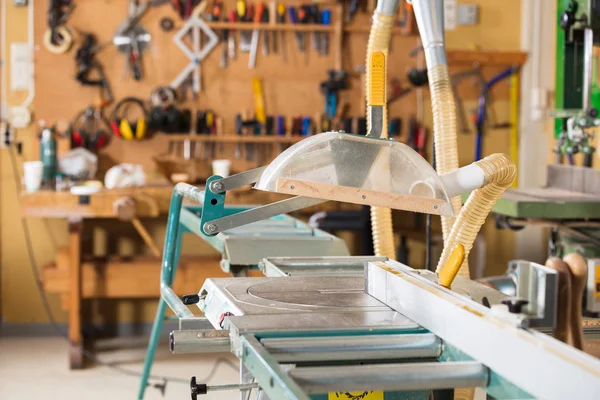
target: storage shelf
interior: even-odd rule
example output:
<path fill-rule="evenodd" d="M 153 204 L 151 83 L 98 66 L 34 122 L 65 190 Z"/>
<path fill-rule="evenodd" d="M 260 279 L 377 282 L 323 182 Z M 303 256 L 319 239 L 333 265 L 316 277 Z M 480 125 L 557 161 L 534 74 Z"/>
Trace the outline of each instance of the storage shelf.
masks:
<path fill-rule="evenodd" d="M 215 135 L 200 135 L 178 134 L 166 135 L 169 140 L 178 142 L 185 141 L 204 142 L 227 143 L 241 143 L 274 144 L 292 144 L 300 141 L 307 137 L 301 136 L 243 136 L 232 134 L 227 134 L 219 136 Z"/>
<path fill-rule="evenodd" d="M 488 66 L 493 65 L 505 66 L 516 65 L 523 65 L 527 59 L 527 53 L 523 52 L 497 51 L 493 51 L 459 50 L 448 50 L 447 52 L 448 64 L 475 63 Z"/>
<path fill-rule="evenodd" d="M 205 22 L 208 26 L 214 29 L 246 30 L 256 30 L 283 31 L 314 32 L 333 32 L 335 28 L 333 26 L 329 26 L 318 24 L 284 24 L 264 23 L 258 24 L 251 22 Z"/>
<path fill-rule="evenodd" d="M 347 33 L 362 33 L 367 34 L 371 31 L 371 27 L 369 26 L 350 26 L 344 28 L 344 32 Z M 394 35 L 413 36 L 418 36 L 418 32 L 411 32 L 405 33 L 402 28 L 396 27 L 392 29 L 392 34 Z"/>

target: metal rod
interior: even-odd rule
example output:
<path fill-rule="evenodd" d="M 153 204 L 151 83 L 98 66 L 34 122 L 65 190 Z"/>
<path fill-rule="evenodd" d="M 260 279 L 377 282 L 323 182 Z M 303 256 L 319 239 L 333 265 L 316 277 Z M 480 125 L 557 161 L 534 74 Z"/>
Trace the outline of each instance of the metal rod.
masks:
<path fill-rule="evenodd" d="M 170 349 L 173 354 L 207 353 L 228 352 L 231 350 L 231 342 L 229 336 L 229 331 L 225 330 L 178 330 L 170 332 Z"/>
<path fill-rule="evenodd" d="M 231 390 L 240 391 L 259 388 L 259 385 L 256 383 L 245 383 L 241 384 L 231 384 L 219 385 L 207 386 L 207 392 L 216 391 L 227 391 Z"/>
<path fill-rule="evenodd" d="M 363 360 L 401 359 L 414 358 L 435 358 L 440 356 L 442 343 L 440 339 L 432 334 L 401 334 L 397 335 L 375 335 L 351 337 L 347 336 L 343 337 L 282 338 L 264 339 L 260 342 L 274 357 L 279 362 L 298 362 L 354 360 L 358 359 Z"/>
<path fill-rule="evenodd" d="M 178 318 L 190 318 L 194 317 L 193 313 L 187 308 L 173 291 L 171 287 L 178 256 L 178 248 L 180 240 L 180 217 L 183 199 L 185 197 L 202 204 L 204 200 L 204 191 L 186 183 L 179 183 L 174 188 L 170 204 L 161 271 L 161 296 Z"/>
<path fill-rule="evenodd" d="M 225 231 L 230 229 L 290 212 L 326 202 L 327 200 L 311 198 L 300 196 L 291 198 L 251 209 L 210 221 L 206 222 L 203 227 L 204 231 L 212 234 Z"/>
<path fill-rule="evenodd" d="M 593 56 L 593 43 L 594 37 L 593 30 L 587 27 L 584 31 L 584 50 L 583 93 L 582 105 L 584 110 L 587 112 L 590 107 L 590 96 L 592 84 Z"/>
<path fill-rule="evenodd" d="M 210 190 L 214 193 L 221 193 L 247 185 L 257 182 L 267 166 L 261 167 L 230 176 L 222 179 L 213 181 L 211 184 Z"/>
<path fill-rule="evenodd" d="M 395 391 L 406 391 L 432 389 L 444 389 L 460 387 L 487 387 L 489 375 L 487 368 L 478 362 L 467 361 L 462 362 L 391 364 L 297 368 L 288 373 L 308 394 L 341 391 L 367 391 L 372 390 Z"/>

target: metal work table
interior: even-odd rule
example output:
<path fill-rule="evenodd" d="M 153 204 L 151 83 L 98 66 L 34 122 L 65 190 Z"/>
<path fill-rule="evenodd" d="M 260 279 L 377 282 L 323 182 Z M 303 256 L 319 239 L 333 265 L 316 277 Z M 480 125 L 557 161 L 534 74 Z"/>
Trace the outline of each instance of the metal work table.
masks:
<path fill-rule="evenodd" d="M 564 220 L 575 219 L 600 219 L 600 172 L 589 168 L 549 165 L 547 171 L 547 182 L 546 187 L 540 188 L 516 189 L 507 190 L 491 211 L 497 214 L 513 218 L 524 219 Z"/>
<path fill-rule="evenodd" d="M 169 214 L 161 274 L 161 295 L 148 346 L 138 397 L 143 399 L 168 305 L 179 316 L 194 317 L 174 292 L 172 286 L 179 262 L 183 233 L 190 233 L 205 241 L 222 254 L 221 268 L 235 276 L 247 276 L 248 269 L 258 269 L 259 260 L 267 256 L 280 257 L 286 255 L 303 256 L 307 255 L 332 256 L 349 256 L 348 250 L 344 241 L 323 231 L 315 229 L 296 219 L 286 215 L 279 215 L 263 220 L 223 231 L 213 236 L 208 236 L 201 232 L 202 206 L 183 206 L 184 197 L 202 204 L 204 193 L 201 189 L 188 185 L 179 185 L 173 190 Z M 251 206 L 227 206 L 222 210 L 225 216 L 246 212 Z"/>
<path fill-rule="evenodd" d="M 577 250 L 587 257 L 597 257 L 600 244 L 600 236 L 598 232 L 600 228 L 600 171 L 589 168 L 553 165 L 549 165 L 547 171 L 547 182 L 546 187 L 507 190 L 492 209 L 499 226 L 511 229 L 520 229 L 525 226 L 532 225 L 540 225 L 549 227 L 554 231 L 550 238 L 549 249 L 550 256 L 560 256 Z"/>

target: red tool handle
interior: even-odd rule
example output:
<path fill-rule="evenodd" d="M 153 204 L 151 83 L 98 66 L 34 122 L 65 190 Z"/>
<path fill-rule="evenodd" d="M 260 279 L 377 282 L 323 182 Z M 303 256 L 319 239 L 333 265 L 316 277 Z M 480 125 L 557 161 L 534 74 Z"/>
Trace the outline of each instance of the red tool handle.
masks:
<path fill-rule="evenodd" d="M 265 6 L 263 2 L 259 2 L 256 6 L 256 11 L 253 18 L 254 23 L 260 23 L 262 20 L 263 15 Z"/>

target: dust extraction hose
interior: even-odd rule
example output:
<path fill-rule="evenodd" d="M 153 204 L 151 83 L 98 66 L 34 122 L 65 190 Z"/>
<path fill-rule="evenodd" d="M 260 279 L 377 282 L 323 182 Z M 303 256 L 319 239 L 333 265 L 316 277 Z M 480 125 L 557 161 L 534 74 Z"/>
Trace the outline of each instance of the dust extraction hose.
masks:
<path fill-rule="evenodd" d="M 392 28 L 394 24 L 394 17 L 398 4 L 398 0 L 386 1 L 380 0 L 373 17 L 368 44 L 365 65 L 370 69 L 369 55 L 375 51 L 380 51 L 384 53 L 386 64 L 385 69 L 387 69 L 388 50 L 392 33 Z M 394 241 L 391 209 L 379 207 L 371 206 L 371 225 L 374 251 L 375 255 L 388 257 L 392 259 L 396 259 L 396 254 Z M 387 121 L 387 107 L 383 107 L 383 128 L 382 137 L 387 137 L 388 128 Z M 370 75 L 367 70 L 366 79 L 366 98 L 369 99 L 370 84 L 369 79 Z M 367 131 L 370 131 L 370 110 L 367 106 Z"/>
<path fill-rule="evenodd" d="M 503 154 L 493 154 L 475 163 L 479 167 L 483 170 L 485 178 L 483 186 L 473 191 L 458 216 L 447 238 L 437 268 L 438 272 L 444 266 L 454 247 L 458 244 L 463 244 L 466 260 L 476 237 L 495 203 L 510 186 L 516 177 L 516 167 L 510 158 Z M 457 274 L 469 278 L 469 273 L 468 265 L 465 261 Z"/>

